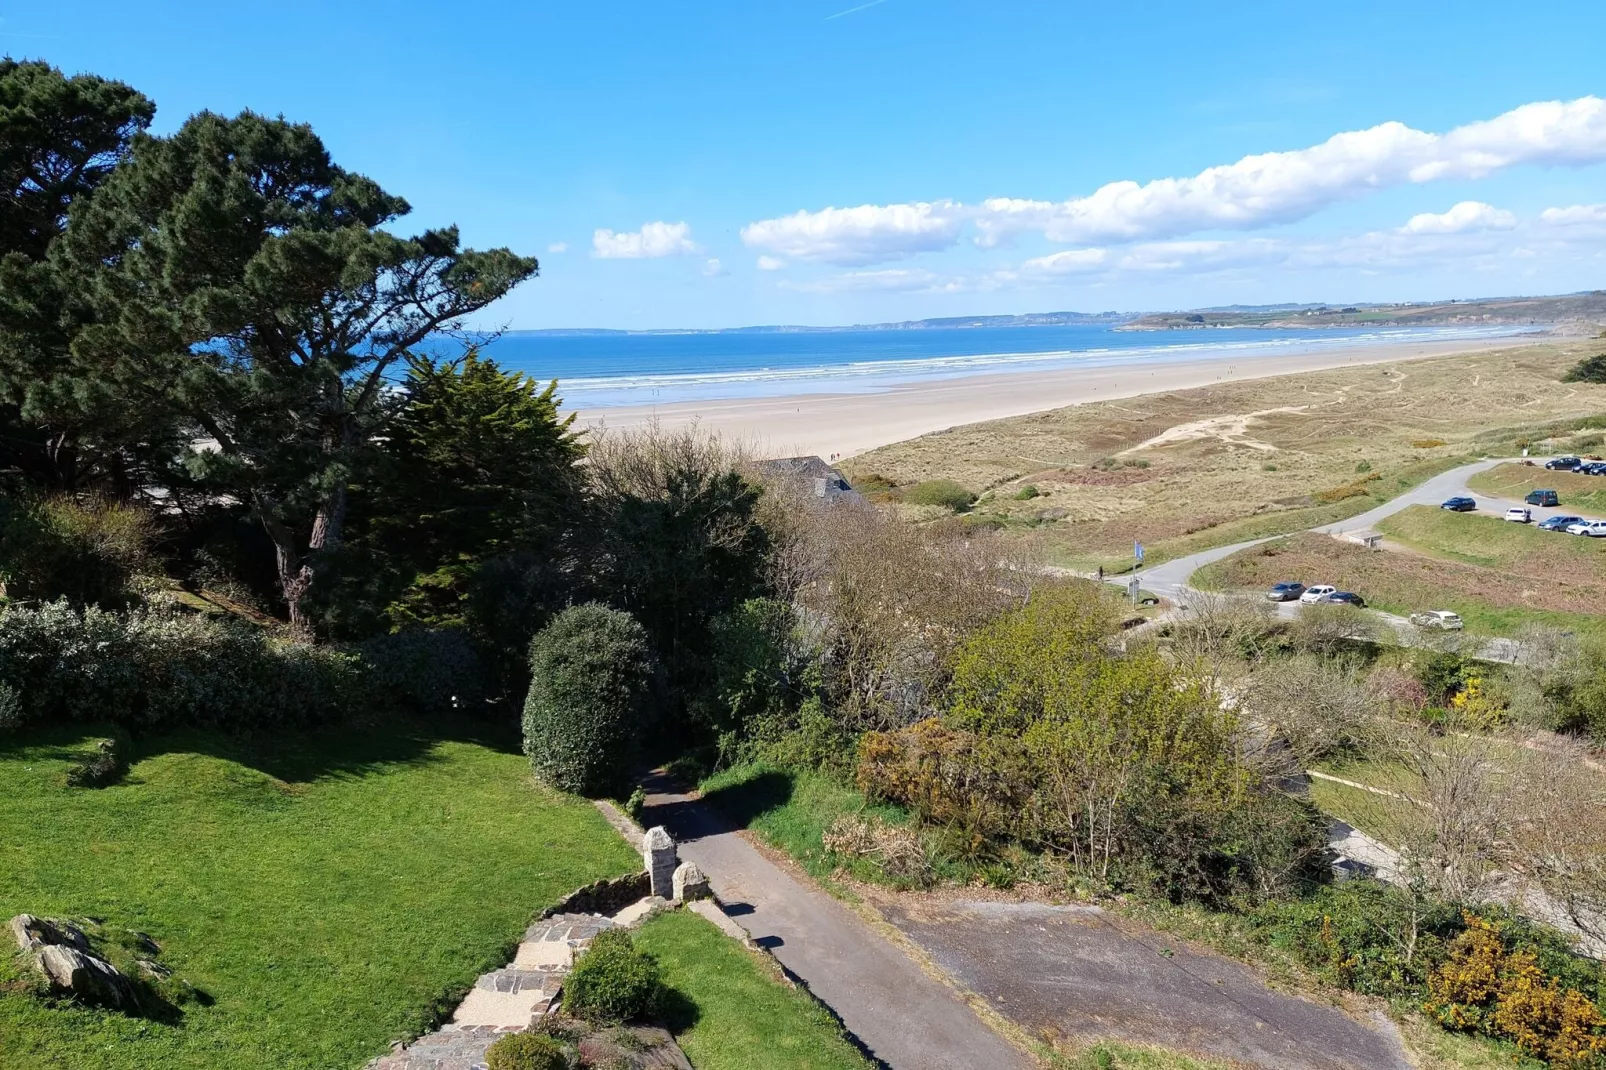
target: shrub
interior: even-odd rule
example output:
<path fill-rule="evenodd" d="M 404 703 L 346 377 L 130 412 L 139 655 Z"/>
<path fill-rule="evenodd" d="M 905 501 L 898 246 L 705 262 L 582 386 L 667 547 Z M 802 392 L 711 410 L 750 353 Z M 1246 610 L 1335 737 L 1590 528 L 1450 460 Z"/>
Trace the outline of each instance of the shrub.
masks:
<path fill-rule="evenodd" d="M 903 492 L 903 501 L 915 505 L 944 507 L 956 513 L 967 511 L 975 501 L 976 496 L 959 484 L 949 479 L 935 479 L 919 483 Z"/>
<path fill-rule="evenodd" d="M 493 1043 L 486 1053 L 486 1070 L 569 1070 L 571 1063 L 563 1047 L 551 1037 L 530 1033 L 517 1033 L 503 1036 Z"/>
<path fill-rule="evenodd" d="M 271 637 L 260 630 L 234 621 L 154 612 L 113 613 L 91 606 L 79 611 L 61 600 L 36 607 L 13 607 L 0 615 L 0 678 L 20 696 L 22 721 L 110 721 L 124 726 L 191 725 L 255 728 L 311 724 L 343 716 L 360 696 L 360 662 L 356 657 L 328 648 Z"/>
<path fill-rule="evenodd" d="M 1371 464 L 1365 460 L 1361 460 L 1355 467 L 1355 472 L 1359 474 L 1365 474 L 1371 472 L 1372 468 Z"/>
<path fill-rule="evenodd" d="M 1020 489 L 1012 496 L 1014 500 L 1030 500 L 1041 496 L 1039 489 L 1033 485 L 1028 484 Z"/>
<path fill-rule="evenodd" d="M 150 547 L 156 535 L 156 525 L 150 514 L 141 509 L 104 500 L 79 501 L 64 497 L 41 499 L 0 496 L 0 594 L 15 600 L 47 601 L 64 597 L 76 606 L 93 605 L 119 609 L 132 601 L 131 585 L 136 573 L 150 565 Z"/>
<path fill-rule="evenodd" d="M 20 696 L 14 687 L 0 680 L 0 731 L 19 725 L 23 719 L 23 707 Z"/>
<path fill-rule="evenodd" d="M 1424 689 L 1430 703 L 1441 703 L 1460 689 L 1467 677 L 1467 662 L 1458 652 L 1443 650 L 1422 650 L 1417 652 L 1412 664 L 1413 674 Z"/>
<path fill-rule="evenodd" d="M 919 819 L 960 829 L 967 834 L 988 838 L 1010 836 L 1029 838 L 1033 833 L 1028 816 L 1033 800 L 1033 779 L 1020 744 L 1010 736 L 986 736 L 953 728 L 936 719 L 926 720 L 895 733 L 871 732 L 860 738 L 857 786 L 868 798 L 895 802 L 909 808 Z"/>
<path fill-rule="evenodd" d="M 1535 950 L 1510 947 L 1499 925 L 1469 912 L 1465 917 L 1466 929 L 1450 943 L 1448 956 L 1428 979 L 1428 999 L 1424 1008 L 1447 1029 L 1482 1033 L 1512 1041 L 1526 1054 L 1564 1066 L 1591 1065 L 1606 1053 L 1606 1017 L 1595 1003 L 1576 988 L 1564 987 L 1559 979 L 1542 969 Z"/>
<path fill-rule="evenodd" d="M 660 972 L 656 962 L 647 954 L 635 948 L 628 934 L 621 929 L 609 929 L 598 934 L 563 981 L 565 1011 L 588 1021 L 601 1024 L 620 1024 L 641 1018 L 656 1006 L 661 989 Z"/>
<path fill-rule="evenodd" d="M 363 643 L 358 650 L 367 669 L 367 679 L 379 697 L 403 704 L 419 712 L 439 715 L 458 710 L 476 710 L 484 704 L 484 669 L 475 647 L 466 634 L 458 629 L 412 629 L 375 638 Z"/>
<path fill-rule="evenodd" d="M 636 761 L 640 738 L 648 722 L 656 668 L 645 630 L 628 614 L 592 602 L 563 611 L 531 641 L 531 681 L 523 717 L 524 747 L 539 778 L 562 790 L 602 796 L 624 785 Z"/>
<path fill-rule="evenodd" d="M 1418 449 L 1429 449 L 1443 446 L 1447 444 L 1445 440 L 1434 438 L 1412 440 L 1411 447 Z"/>
<path fill-rule="evenodd" d="M 1601 383 L 1606 383 L 1606 353 L 1582 359 L 1563 376 L 1562 382 Z"/>

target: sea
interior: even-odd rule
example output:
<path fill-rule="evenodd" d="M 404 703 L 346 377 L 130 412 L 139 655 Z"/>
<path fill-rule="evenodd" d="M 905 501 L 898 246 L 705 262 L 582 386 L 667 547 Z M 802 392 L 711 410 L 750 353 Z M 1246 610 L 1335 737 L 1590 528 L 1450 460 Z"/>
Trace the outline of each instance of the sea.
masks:
<path fill-rule="evenodd" d="M 1123 332 L 1103 323 L 1074 325 L 683 332 L 581 332 L 509 331 L 483 341 L 482 352 L 507 368 L 522 371 L 541 381 L 556 379 L 565 408 L 580 410 L 745 398 L 874 393 L 921 381 L 981 375 L 1178 362 L 1230 361 L 1259 356 L 1313 353 L 1388 344 L 1425 343 L 1512 336 L 1541 330 L 1534 327 L 1375 327 L 1300 329 L 1224 328 Z"/>

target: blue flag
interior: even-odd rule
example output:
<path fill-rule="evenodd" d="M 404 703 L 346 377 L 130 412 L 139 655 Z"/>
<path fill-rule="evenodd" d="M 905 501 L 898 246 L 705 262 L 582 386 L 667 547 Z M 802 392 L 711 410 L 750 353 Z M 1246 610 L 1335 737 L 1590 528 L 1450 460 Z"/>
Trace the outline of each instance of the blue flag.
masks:
<path fill-rule="evenodd" d="M 1134 542 L 1134 552 L 1136 561 L 1140 563 L 1144 560 L 1144 546 L 1139 542 Z"/>

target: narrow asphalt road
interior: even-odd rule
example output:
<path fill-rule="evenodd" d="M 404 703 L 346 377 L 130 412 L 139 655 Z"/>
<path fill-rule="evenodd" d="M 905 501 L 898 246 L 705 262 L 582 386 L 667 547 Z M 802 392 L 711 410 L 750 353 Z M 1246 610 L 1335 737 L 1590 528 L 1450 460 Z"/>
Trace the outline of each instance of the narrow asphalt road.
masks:
<path fill-rule="evenodd" d="M 829 895 L 792 877 L 731 828 L 711 806 L 679 792 L 664 778 L 648 779 L 644 824 L 665 826 L 677 842 L 680 858 L 695 862 L 707 876 L 726 913 L 832 1009 L 870 1054 L 893 1070 L 1028 1070 L 1034 1063 L 996 1033 L 946 984 L 928 975 L 906 954 Z"/>

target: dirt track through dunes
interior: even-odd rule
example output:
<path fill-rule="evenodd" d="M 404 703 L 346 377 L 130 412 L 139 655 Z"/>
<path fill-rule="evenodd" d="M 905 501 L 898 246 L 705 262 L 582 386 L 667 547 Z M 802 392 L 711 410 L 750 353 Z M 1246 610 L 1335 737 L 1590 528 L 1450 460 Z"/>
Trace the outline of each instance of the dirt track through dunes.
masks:
<path fill-rule="evenodd" d="M 1559 377 L 1582 356 L 1599 350 L 1599 341 L 1579 340 L 1239 381 L 1076 406 L 1003 420 L 967 425 L 873 450 L 846 463 L 850 477 L 882 476 L 900 484 L 947 477 L 983 495 L 972 516 L 1039 539 L 1058 564 L 1117 567 L 1130 560 L 1133 541 L 1143 542 L 1155 558 L 1326 524 L 1394 497 L 1413 482 L 1486 450 L 1516 454 L 1520 438 L 1542 439 L 1544 425 L 1606 414 L 1606 385 L 1562 384 Z M 1117 488 L 1086 476 L 1110 471 L 1123 475 Z M 1026 484 L 1036 487 L 1038 496 L 1014 497 Z"/>
<path fill-rule="evenodd" d="M 878 902 L 883 914 L 964 987 L 986 999 L 992 1008 L 1036 1037 L 1079 1044 L 1103 1038 L 1148 1044 L 1269 1070 L 1405 1070 L 1412 1065 L 1392 1024 L 1381 1014 L 1360 1021 L 1338 1009 L 1270 989 L 1250 968 L 1218 955 L 1199 951 L 1093 907 L 997 902 L 948 901 L 905 896 Z"/>

